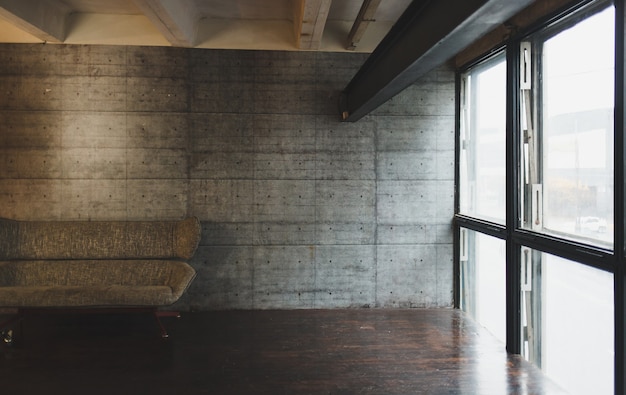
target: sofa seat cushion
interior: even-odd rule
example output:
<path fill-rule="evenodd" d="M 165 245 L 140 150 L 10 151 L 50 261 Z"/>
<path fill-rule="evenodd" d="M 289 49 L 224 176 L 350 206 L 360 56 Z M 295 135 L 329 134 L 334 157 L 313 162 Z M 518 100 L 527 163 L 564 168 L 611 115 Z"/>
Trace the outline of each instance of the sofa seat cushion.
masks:
<path fill-rule="evenodd" d="M 65 307 L 88 306 L 163 306 L 172 304 L 179 299 L 195 276 L 195 270 L 185 262 L 164 260 L 60 260 L 52 261 L 39 260 L 35 261 L 8 261 L 0 262 L 0 306 L 15 307 Z"/>
<path fill-rule="evenodd" d="M 108 286 L 20 286 L 0 287 L 0 305 L 8 307 L 27 308 L 59 308 L 82 307 L 129 307 L 168 306 L 175 302 L 178 298 L 174 296 L 171 287 L 162 285 L 140 286 L 130 286 L 112 285 Z"/>

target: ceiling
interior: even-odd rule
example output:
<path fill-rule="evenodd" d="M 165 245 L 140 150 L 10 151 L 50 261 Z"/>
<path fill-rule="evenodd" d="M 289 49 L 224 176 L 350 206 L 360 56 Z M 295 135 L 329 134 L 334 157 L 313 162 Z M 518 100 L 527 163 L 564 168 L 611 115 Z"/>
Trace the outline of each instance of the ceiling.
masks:
<path fill-rule="evenodd" d="M 0 0 L 0 42 L 32 43 L 39 42 L 78 44 L 144 45 L 209 48 L 372 52 L 412 0 L 37 0 Z"/>

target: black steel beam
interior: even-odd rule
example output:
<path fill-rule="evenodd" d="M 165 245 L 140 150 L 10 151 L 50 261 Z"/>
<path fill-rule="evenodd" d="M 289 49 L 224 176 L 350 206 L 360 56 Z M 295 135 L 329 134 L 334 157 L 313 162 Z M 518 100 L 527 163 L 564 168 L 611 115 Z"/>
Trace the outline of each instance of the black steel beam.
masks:
<path fill-rule="evenodd" d="M 444 63 L 470 44 L 508 19 L 534 0 L 413 0 L 389 32 L 359 70 L 344 90 L 340 105 L 341 116 L 344 121 L 356 121 L 364 116 L 410 85 L 427 72 Z"/>

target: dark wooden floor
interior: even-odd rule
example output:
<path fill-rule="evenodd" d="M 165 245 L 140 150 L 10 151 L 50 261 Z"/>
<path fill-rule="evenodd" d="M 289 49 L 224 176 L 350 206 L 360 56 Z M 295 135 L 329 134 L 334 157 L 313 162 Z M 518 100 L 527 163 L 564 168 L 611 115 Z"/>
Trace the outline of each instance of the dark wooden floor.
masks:
<path fill-rule="evenodd" d="M 163 320 L 170 332 L 170 339 L 160 339 L 151 317 L 143 315 L 66 316 L 28 316 L 23 323 L 20 341 L 12 347 L 0 346 L 0 394 L 349 394 L 550 394 L 563 392 L 536 369 L 517 356 L 507 355 L 501 345 L 459 310 L 365 310 L 242 311 L 230 312 L 186 313 L 181 319 L 169 318 Z"/>

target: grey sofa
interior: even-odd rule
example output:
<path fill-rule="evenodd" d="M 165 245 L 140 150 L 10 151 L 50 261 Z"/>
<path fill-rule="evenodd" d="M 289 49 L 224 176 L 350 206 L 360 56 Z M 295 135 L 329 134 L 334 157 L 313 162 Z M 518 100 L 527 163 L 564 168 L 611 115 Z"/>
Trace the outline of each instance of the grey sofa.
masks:
<path fill-rule="evenodd" d="M 185 262 L 193 257 L 199 243 L 201 230 L 198 218 L 191 217 L 178 221 L 20 221 L 0 219 L 0 307 L 18 308 L 22 313 L 30 309 L 139 308 L 153 308 L 172 305 L 181 297 L 196 275 L 195 270 Z M 167 335 L 162 326 L 162 334 Z"/>

